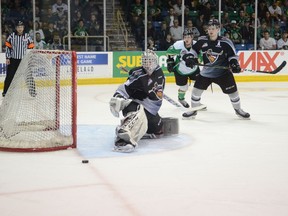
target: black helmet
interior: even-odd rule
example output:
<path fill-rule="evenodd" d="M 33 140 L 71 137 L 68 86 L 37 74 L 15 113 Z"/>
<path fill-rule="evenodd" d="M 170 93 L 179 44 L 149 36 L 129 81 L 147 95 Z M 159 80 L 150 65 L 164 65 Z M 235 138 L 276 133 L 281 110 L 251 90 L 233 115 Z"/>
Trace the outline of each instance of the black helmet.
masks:
<path fill-rule="evenodd" d="M 193 37 L 193 33 L 191 29 L 185 29 L 183 33 L 183 36 L 192 35 Z"/>
<path fill-rule="evenodd" d="M 16 27 L 19 26 L 24 26 L 24 22 L 22 20 L 18 20 L 16 23 Z"/>
<path fill-rule="evenodd" d="M 218 20 L 216 19 L 210 19 L 208 23 L 208 26 L 213 26 L 213 25 L 217 27 L 220 27 L 220 24 Z"/>

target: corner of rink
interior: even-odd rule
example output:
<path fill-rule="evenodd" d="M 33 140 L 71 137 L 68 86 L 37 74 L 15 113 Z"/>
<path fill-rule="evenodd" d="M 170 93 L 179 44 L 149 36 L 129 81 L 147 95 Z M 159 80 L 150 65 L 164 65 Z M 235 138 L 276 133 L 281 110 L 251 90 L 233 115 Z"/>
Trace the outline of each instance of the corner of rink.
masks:
<path fill-rule="evenodd" d="M 158 139 L 144 139 L 139 141 L 139 144 L 135 151 L 130 153 L 124 153 L 114 152 L 113 150 L 115 134 L 115 125 L 78 125 L 78 136 L 77 143 L 78 141 L 77 149 L 81 156 L 89 159 L 94 158 L 113 157 L 142 155 L 145 154 L 157 153 L 182 148 L 191 145 L 191 138 L 187 135 L 183 134 L 179 134 L 170 136 L 165 136 Z"/>

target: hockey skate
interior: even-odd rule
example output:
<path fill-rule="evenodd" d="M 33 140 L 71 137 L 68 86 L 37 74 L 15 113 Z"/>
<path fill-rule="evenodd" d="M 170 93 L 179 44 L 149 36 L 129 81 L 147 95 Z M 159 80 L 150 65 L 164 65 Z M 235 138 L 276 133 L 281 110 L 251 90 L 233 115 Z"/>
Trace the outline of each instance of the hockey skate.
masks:
<path fill-rule="evenodd" d="M 200 103 L 200 105 L 193 107 L 189 110 L 188 111 L 183 113 L 182 115 L 183 119 L 182 117 L 183 120 L 190 119 L 194 119 L 197 114 L 197 111 L 203 110 L 207 110 L 207 106 L 203 104 Z"/>
<path fill-rule="evenodd" d="M 123 140 L 124 139 L 120 139 L 115 142 L 114 151 L 119 152 L 125 153 L 129 153 L 134 151 L 136 146 L 131 143 L 129 143 Z"/>
<path fill-rule="evenodd" d="M 200 111 L 207 111 L 207 106 L 201 103 L 200 104 L 199 106 L 204 107 L 198 110 Z"/>
<path fill-rule="evenodd" d="M 182 114 L 183 120 L 188 119 L 194 119 L 196 117 L 197 113 L 197 111 L 189 111 L 187 112 L 186 112 Z"/>
<path fill-rule="evenodd" d="M 190 107 L 188 103 L 183 99 L 178 99 L 179 102 L 183 107 L 188 108 Z"/>
<path fill-rule="evenodd" d="M 237 115 L 241 118 L 246 119 L 250 119 L 250 114 L 246 112 L 241 109 L 235 109 L 235 111 L 236 115 Z"/>

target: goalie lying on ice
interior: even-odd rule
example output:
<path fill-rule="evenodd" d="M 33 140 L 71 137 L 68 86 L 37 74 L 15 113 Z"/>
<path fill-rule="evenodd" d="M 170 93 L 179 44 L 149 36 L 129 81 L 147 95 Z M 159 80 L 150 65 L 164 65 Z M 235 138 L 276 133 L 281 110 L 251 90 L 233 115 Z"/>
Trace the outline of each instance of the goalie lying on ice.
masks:
<path fill-rule="evenodd" d="M 133 68 L 129 72 L 128 78 L 125 83 L 121 84 L 117 89 L 110 101 L 110 110 L 115 117 L 119 117 L 119 113 L 122 112 L 123 118 L 120 125 L 116 129 L 116 134 L 114 150 L 121 152 L 132 152 L 137 146 L 140 139 L 146 134 L 152 137 L 162 134 L 162 130 L 163 124 L 162 119 L 158 113 L 159 110 L 162 104 L 163 96 L 163 92 L 165 85 L 165 78 L 162 70 L 158 63 L 158 57 L 153 51 L 147 50 L 141 55 L 142 66 Z"/>

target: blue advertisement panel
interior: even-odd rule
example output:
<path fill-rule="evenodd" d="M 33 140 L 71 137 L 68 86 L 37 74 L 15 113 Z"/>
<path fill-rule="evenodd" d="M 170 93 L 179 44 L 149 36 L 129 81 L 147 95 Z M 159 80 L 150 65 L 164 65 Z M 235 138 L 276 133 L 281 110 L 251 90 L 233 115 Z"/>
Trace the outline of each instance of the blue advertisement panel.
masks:
<path fill-rule="evenodd" d="M 108 54 L 106 53 L 77 53 L 77 64 L 78 66 L 91 65 L 107 65 L 108 63 Z"/>

